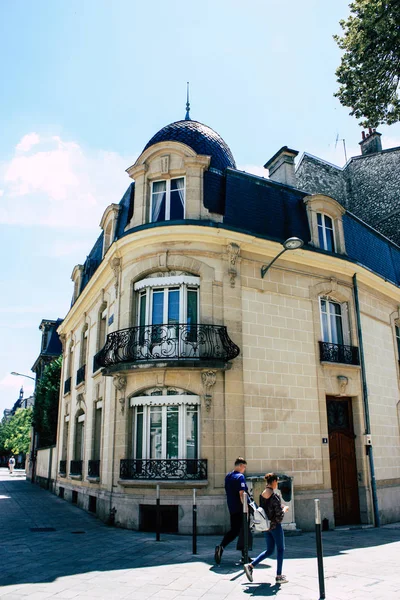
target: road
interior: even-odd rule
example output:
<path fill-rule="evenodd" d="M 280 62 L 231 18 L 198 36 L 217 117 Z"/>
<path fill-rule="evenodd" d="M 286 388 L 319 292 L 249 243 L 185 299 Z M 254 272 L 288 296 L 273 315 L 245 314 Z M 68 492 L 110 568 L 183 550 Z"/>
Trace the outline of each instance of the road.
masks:
<path fill-rule="evenodd" d="M 0 469 L 0 587 L 0 600 L 90 599 L 165 600 L 242 600 L 254 596 L 276 597 L 280 600 L 319 600 L 314 535 L 309 533 L 287 538 L 284 571 L 290 582 L 280 587 L 275 585 L 275 559 L 267 560 L 255 570 L 254 583 L 249 583 L 237 563 L 238 553 L 233 546 L 225 551 L 221 567 L 214 566 L 213 551 L 220 538 L 201 536 L 198 542 L 198 556 L 191 555 L 191 537 L 166 535 L 157 543 L 154 535 L 113 528 L 105 525 L 94 516 L 25 481 L 21 475 L 8 476 L 8 470 Z M 400 600 L 400 523 L 378 529 L 338 530 L 325 533 L 323 541 L 327 600 Z M 263 539 L 257 537 L 254 555 L 263 549 Z"/>

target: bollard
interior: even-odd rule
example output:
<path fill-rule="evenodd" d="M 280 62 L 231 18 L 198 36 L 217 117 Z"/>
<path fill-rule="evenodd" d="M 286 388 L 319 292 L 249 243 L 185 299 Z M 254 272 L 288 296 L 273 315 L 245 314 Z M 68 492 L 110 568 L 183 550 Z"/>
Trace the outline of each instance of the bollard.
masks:
<path fill-rule="evenodd" d="M 243 495 L 243 546 L 244 544 L 243 551 L 243 555 L 244 563 L 247 564 L 249 559 L 248 558 L 249 533 L 248 516 L 248 496 L 246 492 L 244 492 Z"/>
<path fill-rule="evenodd" d="M 158 484 L 156 487 L 156 541 L 160 541 L 161 525 L 161 520 L 160 499 L 160 487 Z"/>
<path fill-rule="evenodd" d="M 193 521 L 192 542 L 192 554 L 197 554 L 197 515 L 196 494 L 196 490 L 194 487 L 193 492 Z"/>
<path fill-rule="evenodd" d="M 316 542 L 317 552 L 318 570 L 319 586 L 320 600 L 324 600 L 326 596 L 325 595 L 324 571 L 323 566 L 323 549 L 322 544 L 321 521 L 320 503 L 319 499 L 315 499 L 315 520 Z"/>

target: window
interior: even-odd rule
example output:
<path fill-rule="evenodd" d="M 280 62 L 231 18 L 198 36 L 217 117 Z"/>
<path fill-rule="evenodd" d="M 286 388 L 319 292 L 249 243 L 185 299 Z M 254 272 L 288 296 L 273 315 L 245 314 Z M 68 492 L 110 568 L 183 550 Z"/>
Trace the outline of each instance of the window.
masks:
<path fill-rule="evenodd" d="M 106 341 L 107 331 L 107 305 L 105 305 L 100 312 L 99 317 L 98 341 L 98 351 L 100 351 L 104 346 Z"/>
<path fill-rule="evenodd" d="M 175 276 L 163 278 L 161 277 L 148 278 L 135 284 L 135 289 L 138 293 L 138 325 L 142 326 L 149 325 L 196 324 L 198 323 L 198 315 L 199 311 L 198 300 L 199 278 L 190 276 Z"/>
<path fill-rule="evenodd" d="M 70 417 L 66 417 L 64 421 L 63 437 L 62 448 L 62 460 L 67 460 L 68 450 L 68 445 L 69 425 L 69 421 L 65 420 Z"/>
<path fill-rule="evenodd" d="M 87 364 L 86 363 L 87 356 L 88 334 L 88 325 L 85 325 L 83 330 L 82 333 L 81 344 L 80 363 L 80 367 L 82 367 Z"/>
<path fill-rule="evenodd" d="M 320 248 L 328 251 L 335 252 L 336 250 L 335 243 L 335 239 L 334 224 L 332 219 L 328 215 L 321 213 L 317 213 L 318 232 L 319 246 Z"/>
<path fill-rule="evenodd" d="M 169 220 L 179 220 L 184 219 L 185 211 L 185 181 L 183 177 L 181 178 L 153 182 L 151 196 L 151 222 L 159 222 Z"/>
<path fill-rule="evenodd" d="M 396 324 L 395 327 L 395 332 L 397 345 L 398 357 L 399 363 L 400 361 L 400 324 Z"/>
<path fill-rule="evenodd" d="M 347 304 L 335 302 L 327 298 L 320 298 L 320 308 L 321 318 L 322 338 L 323 342 L 342 345 L 345 344 L 350 344 L 350 335 L 348 317 Z"/>
<path fill-rule="evenodd" d="M 74 456 L 74 460 L 79 461 L 83 460 L 84 444 L 83 446 L 84 440 L 84 430 L 85 414 L 81 409 L 76 415 L 75 424 L 75 433 Z"/>
<path fill-rule="evenodd" d="M 93 451 L 93 460 L 100 460 L 101 448 L 101 442 L 102 420 L 102 408 L 99 406 L 97 406 L 94 411 L 94 428 Z"/>
<path fill-rule="evenodd" d="M 198 459 L 199 453 L 199 397 L 184 391 L 170 388 L 151 389 L 144 395 L 131 398 L 131 406 L 133 410 L 133 459 Z"/>

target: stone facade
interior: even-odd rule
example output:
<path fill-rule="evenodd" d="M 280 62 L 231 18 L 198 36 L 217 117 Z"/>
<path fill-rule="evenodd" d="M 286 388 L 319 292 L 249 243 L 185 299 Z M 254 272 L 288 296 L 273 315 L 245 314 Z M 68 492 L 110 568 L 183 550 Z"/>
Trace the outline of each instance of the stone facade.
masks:
<path fill-rule="evenodd" d="M 296 186 L 311 193 L 322 193 L 331 196 L 339 202 L 347 209 L 372 226 L 400 246 L 400 198 L 398 193 L 400 186 L 400 148 L 394 148 L 365 154 L 351 158 L 343 169 L 307 154 L 303 155 L 296 171 Z"/>
<path fill-rule="evenodd" d="M 320 497 L 323 515 L 333 526 L 334 518 L 326 396 L 351 398 L 353 410 L 360 518 L 363 523 L 372 523 L 371 483 L 365 448 L 365 418 L 360 367 L 355 364 L 321 362 L 319 352 L 321 329 L 320 297 L 327 298 L 347 306 L 351 346 L 359 346 L 352 276 L 358 274 L 373 441 L 376 455 L 376 474 L 382 521 L 400 520 L 400 446 L 397 413 L 400 394 L 399 367 L 393 323 L 398 322 L 399 288 L 365 267 L 333 254 L 317 252 L 311 247 L 286 253 L 262 279 L 259 268 L 271 261 L 282 248 L 278 241 L 222 226 L 221 217 L 204 209 L 202 174 L 209 163 L 208 157 L 196 155 L 190 148 L 175 142 L 161 142 L 147 149 L 128 171 L 136 183 L 135 212 L 122 237 L 114 240 L 85 288 L 81 291 L 59 329 L 64 348 L 57 449 L 59 469 L 56 480 L 56 491 L 86 509 L 95 509 L 100 518 L 134 530 L 141 526 L 141 509 L 155 503 L 156 484 L 160 484 L 162 505 L 178 506 L 178 532 L 191 532 L 192 489 L 197 488 L 199 532 L 206 533 L 222 532 L 228 523 L 223 480 L 238 455 L 247 456 L 249 473 L 257 477 L 272 470 L 294 477 L 294 518 L 298 528 L 313 528 L 313 498 Z M 160 359 L 127 362 L 101 369 L 92 361 L 104 345 L 102 323 L 106 322 L 108 337 L 137 325 L 140 309 L 136 285 L 152 277 L 159 281 L 183 277 L 199 282 L 199 324 L 225 326 L 229 336 L 242 352 L 227 363 Z M 149 390 L 172 390 L 175 401 L 179 390 L 188 392 L 198 408 L 199 458 L 208 460 L 208 479 L 183 481 L 125 478 L 120 475 L 121 460 L 134 457 L 136 400 Z M 185 176 L 188 223 L 148 224 L 151 180 L 172 176 Z M 168 403 L 161 391 L 149 399 L 149 407 Z M 89 460 L 101 461 L 98 475 L 89 472 Z M 74 472 L 70 463 L 78 457 L 83 461 L 81 473 Z M 83 381 L 75 378 L 86 364 Z"/>

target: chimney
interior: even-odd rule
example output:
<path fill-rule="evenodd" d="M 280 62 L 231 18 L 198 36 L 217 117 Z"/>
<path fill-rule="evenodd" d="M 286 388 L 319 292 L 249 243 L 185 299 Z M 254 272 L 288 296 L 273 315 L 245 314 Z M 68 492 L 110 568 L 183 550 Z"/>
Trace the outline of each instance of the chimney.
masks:
<path fill-rule="evenodd" d="M 374 129 L 369 128 L 368 133 L 362 130 L 362 140 L 360 143 L 362 155 L 366 155 L 376 153 L 382 151 L 381 134 Z"/>
<path fill-rule="evenodd" d="M 298 151 L 291 149 L 284 145 L 270 160 L 269 159 L 263 167 L 269 170 L 269 176 L 271 180 L 295 187 L 296 183 L 295 169 L 294 158 L 298 155 Z"/>

